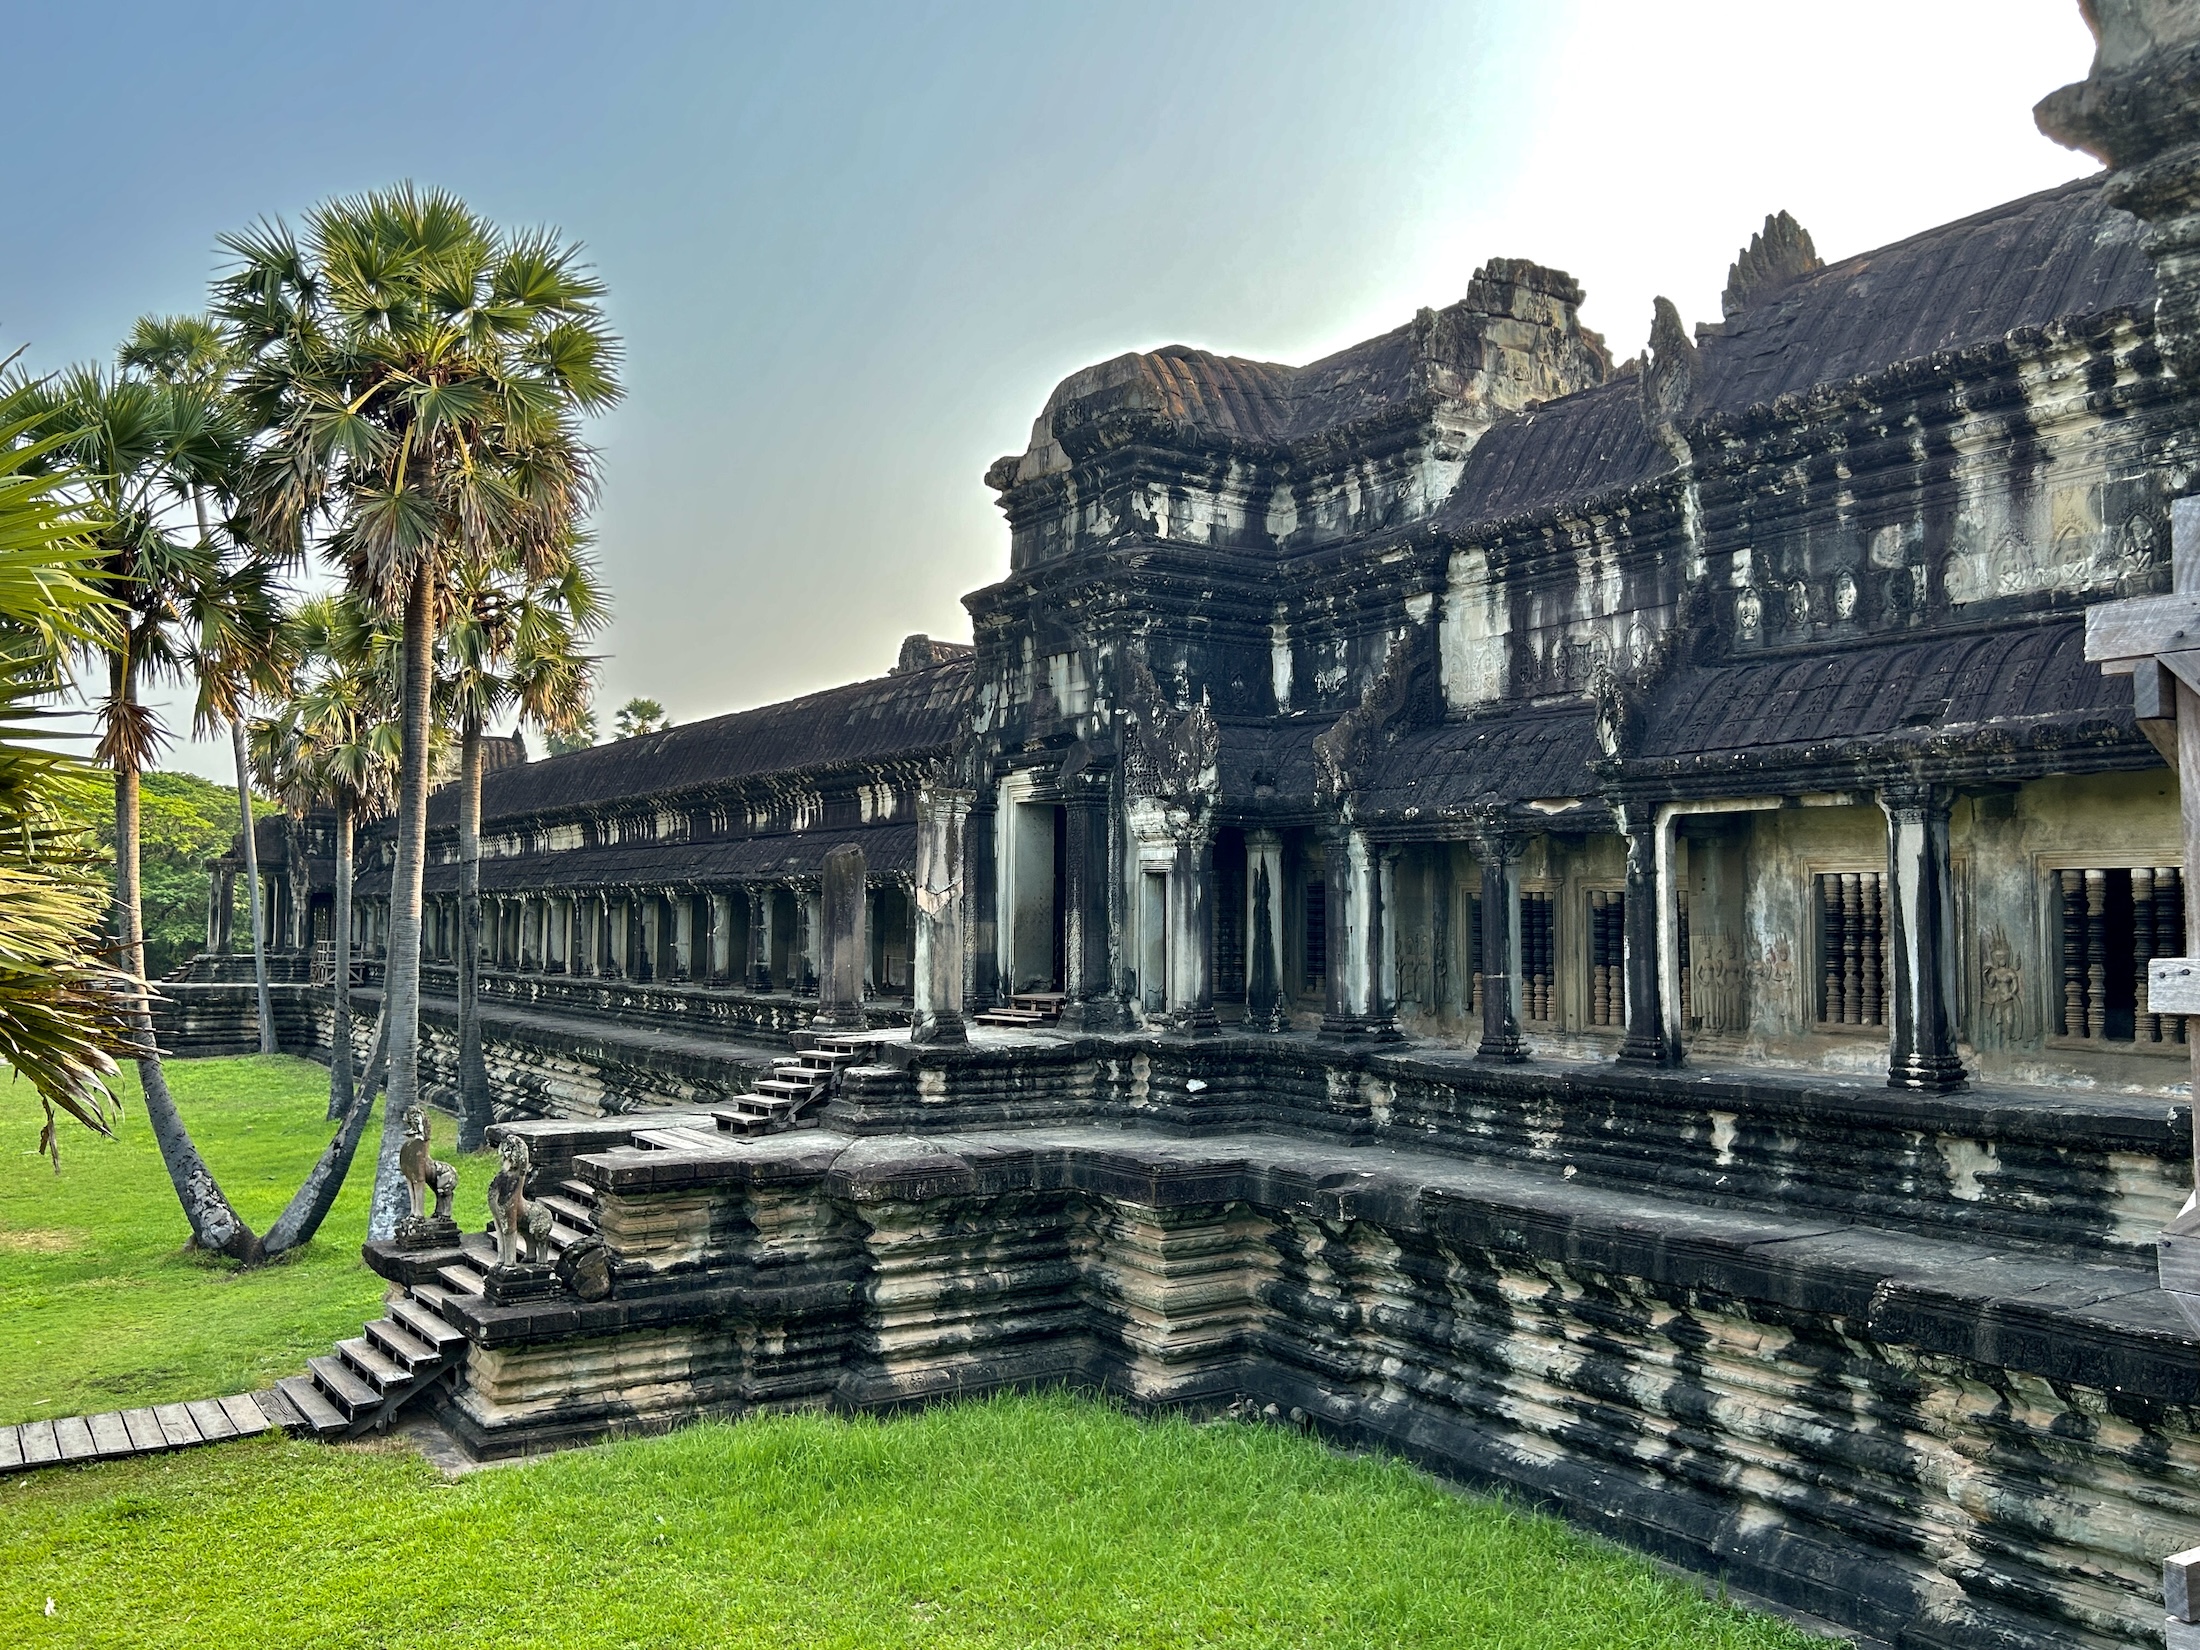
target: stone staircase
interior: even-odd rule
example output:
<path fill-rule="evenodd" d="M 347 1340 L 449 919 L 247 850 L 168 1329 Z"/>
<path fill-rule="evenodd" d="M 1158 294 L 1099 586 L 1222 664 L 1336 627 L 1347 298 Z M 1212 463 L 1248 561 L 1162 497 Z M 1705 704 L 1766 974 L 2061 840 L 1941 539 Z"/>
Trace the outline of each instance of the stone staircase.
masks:
<path fill-rule="evenodd" d="M 1066 999 L 1065 994 L 1058 992 L 1027 992 L 1010 995 L 1005 1004 L 978 1012 L 974 1017 L 976 1023 L 1007 1027 L 1030 1028 L 1059 1023 Z"/>
<path fill-rule="evenodd" d="M 863 1060 L 863 1040 L 846 1036 L 822 1035 L 808 1048 L 774 1060 L 769 1074 L 757 1081 L 754 1091 L 737 1097 L 712 1113 L 720 1130 L 740 1135 L 766 1134 L 811 1123 L 804 1115 L 830 1097 L 840 1069 Z M 645 1131 L 636 1137 L 638 1143 L 656 1144 Z M 672 1144 L 691 1145 L 685 1137 Z"/>

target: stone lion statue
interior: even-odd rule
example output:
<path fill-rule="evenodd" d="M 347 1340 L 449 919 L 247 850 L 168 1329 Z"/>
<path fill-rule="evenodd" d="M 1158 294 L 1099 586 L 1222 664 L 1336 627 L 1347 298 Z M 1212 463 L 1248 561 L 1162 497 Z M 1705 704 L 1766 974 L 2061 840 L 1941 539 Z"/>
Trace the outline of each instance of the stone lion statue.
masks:
<path fill-rule="evenodd" d="M 440 1220 L 449 1218 L 457 1184 L 457 1172 L 451 1164 L 433 1158 L 430 1152 L 431 1121 L 423 1106 L 413 1105 L 405 1111 L 399 1163 L 408 1188 L 411 1217 L 421 1219 L 427 1195 L 431 1188 L 435 1197 L 433 1217 Z"/>
<path fill-rule="evenodd" d="M 498 1267 L 509 1267 L 520 1263 L 546 1264 L 550 1259 L 548 1239 L 554 1217 L 548 1207 L 534 1203 L 526 1193 L 531 1170 L 531 1153 L 524 1138 L 511 1134 L 500 1143 L 500 1167 L 488 1187 L 488 1201 L 498 1245 Z"/>

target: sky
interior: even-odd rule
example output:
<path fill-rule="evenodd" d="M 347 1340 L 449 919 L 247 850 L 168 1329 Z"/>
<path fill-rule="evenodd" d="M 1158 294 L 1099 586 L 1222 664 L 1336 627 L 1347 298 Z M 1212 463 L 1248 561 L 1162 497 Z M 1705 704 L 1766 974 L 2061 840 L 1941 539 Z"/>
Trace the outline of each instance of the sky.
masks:
<path fill-rule="evenodd" d="M 1006 575 L 1008 535 L 981 477 L 995 456 L 1020 450 L 1052 385 L 1085 363 L 1172 342 L 1300 364 L 1455 300 L 1486 258 L 1524 256 L 1574 273 L 1617 359 L 1641 350 L 1658 293 L 1691 321 L 1716 320 L 1728 263 L 1769 211 L 1792 210 L 1832 260 L 2093 170 L 2035 132 L 2031 104 L 2086 72 L 2091 45 L 2074 0 L 1846 0 L 1838 6 L 1595 0 L 1303 0 L 986 4 L 496 4 L 39 6 L 5 0 L 12 129 L 39 135 L 9 171 L 15 229 L 0 240 L 0 353 L 20 346 L 34 371 L 110 355 L 137 315 L 199 308 L 225 232 L 404 178 L 447 187 L 509 226 L 553 225 L 587 245 L 625 349 L 626 401 L 594 424 L 606 481 L 594 524 L 615 618 L 602 638 L 601 710 L 647 694 L 685 722 L 885 672 L 906 633 L 968 639 L 962 595 Z M 172 749 L 167 764 L 228 778 L 227 742 Z"/>

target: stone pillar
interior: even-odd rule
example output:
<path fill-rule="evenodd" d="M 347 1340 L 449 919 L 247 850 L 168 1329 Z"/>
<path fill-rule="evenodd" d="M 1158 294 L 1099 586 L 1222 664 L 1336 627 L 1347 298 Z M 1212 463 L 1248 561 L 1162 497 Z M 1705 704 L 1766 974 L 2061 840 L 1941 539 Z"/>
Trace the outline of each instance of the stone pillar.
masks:
<path fill-rule="evenodd" d="M 917 811 L 918 835 L 913 893 L 914 926 L 912 1043 L 960 1044 L 968 1041 L 963 1009 L 965 959 L 962 935 L 962 906 L 965 886 L 964 827 L 971 810 L 970 792 L 924 784 L 919 791 Z"/>
<path fill-rule="evenodd" d="M 687 894 L 678 894 L 671 898 L 673 922 L 672 961 L 671 978 L 684 981 L 694 978 L 693 897 Z"/>
<path fill-rule="evenodd" d="M 1889 1086 L 1902 1089 L 1939 1091 L 1962 1087 L 1968 1078 L 1954 1045 L 1954 926 L 1949 834 L 1950 793 L 1942 786 L 1905 782 L 1884 787 L 1879 797 L 1889 825 L 1888 935 L 1893 977 Z"/>
<path fill-rule="evenodd" d="M 973 796 L 964 829 L 965 867 L 964 893 L 968 906 L 968 931 L 965 937 L 966 975 L 966 1002 L 987 1008 L 1001 1001 L 998 925 L 998 873 L 996 851 L 998 808 L 994 787 L 987 786 Z"/>
<path fill-rule="evenodd" d="M 1526 1060 L 1530 1052 L 1517 1020 L 1518 926 L 1515 909 L 1517 866 L 1521 845 L 1517 834 L 1494 829 L 1483 834 L 1476 845 L 1482 868 L 1483 1033 L 1475 1055 L 1479 1059 L 1512 1063 Z"/>
<path fill-rule="evenodd" d="M 1623 915 L 1624 1038 L 1618 1058 L 1624 1062 L 1664 1066 L 1680 1063 L 1679 1045 L 1668 1040 L 1662 999 L 1659 942 L 1661 901 L 1658 871 L 1658 836 L 1654 806 L 1629 806 L 1620 810 L 1620 823 L 1626 846 L 1626 884 Z"/>
<path fill-rule="evenodd" d="M 1218 1029 L 1213 1000 L 1214 847 L 1212 830 L 1203 825 L 1191 827 L 1176 839 L 1173 871 L 1168 880 L 1170 941 L 1168 955 L 1170 968 L 1169 1005 L 1171 1021 L 1177 1029 L 1193 1035 L 1210 1035 Z"/>
<path fill-rule="evenodd" d="M 219 874 L 220 890 L 217 906 L 217 925 L 215 950 L 220 954 L 230 954 L 235 946 L 233 936 L 236 874 L 234 868 L 226 867 Z"/>
<path fill-rule="evenodd" d="M 1384 847 L 1375 855 L 1378 875 L 1376 908 L 1379 918 L 1375 939 L 1376 953 L 1371 975 L 1375 985 L 1373 1004 L 1392 1034 L 1399 1034 L 1396 1025 L 1396 1009 L 1399 998 L 1396 959 L 1396 871 L 1400 851 L 1395 847 Z"/>
<path fill-rule="evenodd" d="M 1363 833 L 1353 829 L 1331 843 L 1325 856 L 1328 915 L 1327 1003 L 1322 1028 L 1324 1035 L 1398 1038 L 1393 1003 L 1385 994 L 1388 913 L 1384 901 L 1384 874 L 1379 854 Z"/>
<path fill-rule="evenodd" d="M 1110 965 L 1109 776 L 1085 771 L 1064 783 L 1065 875 L 1065 1023 L 1087 1029 L 1111 1029 L 1126 1019 L 1115 992 Z"/>
<path fill-rule="evenodd" d="M 805 888 L 795 891 L 795 941 L 790 949 L 791 965 L 795 978 L 795 990 L 801 994 L 814 994 L 818 989 L 818 941 L 820 892 Z"/>
<path fill-rule="evenodd" d="M 752 887 L 747 890 L 751 931 L 749 967 L 749 981 L 752 991 L 766 994 L 772 989 L 771 956 L 772 890 L 768 887 Z"/>
<path fill-rule="evenodd" d="M 1284 983 L 1282 858 L 1280 834 L 1269 830 L 1247 831 L 1246 916 L 1245 920 L 1247 1001 L 1246 1030 L 1259 1032 L 1278 1032 L 1290 1029 Z"/>
<path fill-rule="evenodd" d="M 730 979 L 732 962 L 732 899 L 727 893 L 714 892 L 709 895 L 709 979 L 714 983 L 724 983 Z"/>
<path fill-rule="evenodd" d="M 820 923 L 819 1005 L 812 1024 L 848 1030 L 864 1029 L 863 980 L 865 956 L 868 947 L 866 860 L 861 848 L 849 845 L 833 849 L 824 858 L 819 899 Z"/>

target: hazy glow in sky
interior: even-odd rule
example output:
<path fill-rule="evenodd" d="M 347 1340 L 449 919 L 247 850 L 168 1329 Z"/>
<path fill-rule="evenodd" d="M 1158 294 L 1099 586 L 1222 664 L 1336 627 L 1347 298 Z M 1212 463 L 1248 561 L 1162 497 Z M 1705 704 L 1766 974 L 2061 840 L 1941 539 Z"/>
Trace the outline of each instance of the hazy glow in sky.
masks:
<path fill-rule="evenodd" d="M 1522 255 L 1572 271 L 1618 358 L 1641 349 L 1656 292 L 1713 321 L 1728 262 L 1769 210 L 1791 209 L 1834 259 L 2086 172 L 2093 164 L 2036 134 L 2031 103 L 2086 71 L 2091 45 L 2073 0 L 1851 0 L 1839 6 L 1534 0 L 960 5 L 442 4 L 372 8 L 107 6 L 17 8 L 8 25 L 11 122 L 45 159 L 11 172 L 15 233 L 0 245 L 0 349 L 26 345 L 36 368 L 110 353 L 136 314 L 200 304 L 220 231 L 404 176 L 449 187 L 507 223 L 554 222 L 590 246 L 628 350 L 629 403 L 599 425 L 608 481 L 597 529 L 616 606 L 600 703 L 648 693 L 685 721 L 883 672 L 906 632 L 968 637 L 961 594 L 1004 575 L 1008 538 L 980 476 L 994 456 L 1019 449 L 1053 383 L 1088 361 L 1169 342 L 1300 363 L 1456 299 L 1485 258 Z M 225 745 L 176 752 L 177 764 L 226 777 Z"/>

